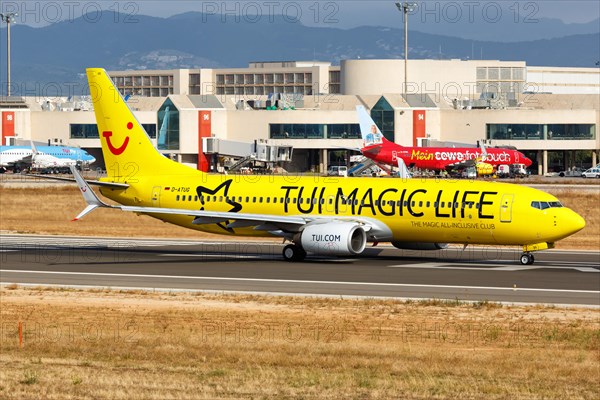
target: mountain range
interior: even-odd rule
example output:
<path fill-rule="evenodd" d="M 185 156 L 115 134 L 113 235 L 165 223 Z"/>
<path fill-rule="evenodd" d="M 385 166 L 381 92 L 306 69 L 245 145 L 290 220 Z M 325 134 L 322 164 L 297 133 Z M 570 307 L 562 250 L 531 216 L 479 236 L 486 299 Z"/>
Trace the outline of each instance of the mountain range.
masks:
<path fill-rule="evenodd" d="M 128 21 L 125 15 L 113 13 L 103 15 L 101 19 L 89 15 L 39 28 L 16 24 L 11 30 L 12 50 L 12 78 L 14 94 L 49 96 L 68 93 L 65 88 L 71 85 L 77 95 L 84 91 L 84 68 L 92 66 L 103 67 L 109 70 L 238 67 L 246 67 L 250 61 L 274 60 L 307 60 L 330 61 L 336 65 L 341 59 L 403 58 L 403 30 L 385 27 L 365 26 L 349 29 L 330 27 L 309 27 L 298 22 L 292 23 L 282 17 L 255 22 L 244 20 L 222 23 L 219 18 L 195 12 L 191 12 L 166 18 L 137 15 L 134 20 Z M 600 58 L 600 27 L 597 32 L 573 34 L 562 37 L 513 42 L 465 39 L 454 36 L 409 31 L 409 58 L 430 58 L 493 59 L 506 61 L 523 60 L 533 66 L 595 67 Z M 4 37 L 6 29 L 2 29 L 0 55 L 5 56 Z M 5 62 L 0 62 L 0 73 L 5 81 Z"/>

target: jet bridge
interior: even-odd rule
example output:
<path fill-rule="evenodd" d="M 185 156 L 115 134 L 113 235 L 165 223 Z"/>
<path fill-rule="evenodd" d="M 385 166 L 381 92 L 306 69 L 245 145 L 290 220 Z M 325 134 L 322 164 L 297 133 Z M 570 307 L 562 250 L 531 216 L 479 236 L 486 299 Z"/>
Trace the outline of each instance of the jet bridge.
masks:
<path fill-rule="evenodd" d="M 263 140 L 256 140 L 250 143 L 222 139 L 212 137 L 208 138 L 203 138 L 203 147 L 205 154 L 213 154 L 218 156 L 234 158 L 238 160 L 229 166 L 229 171 L 236 171 L 250 163 L 256 161 L 272 165 L 281 162 L 288 162 L 292 160 L 293 146 L 278 146 L 269 144 Z"/>

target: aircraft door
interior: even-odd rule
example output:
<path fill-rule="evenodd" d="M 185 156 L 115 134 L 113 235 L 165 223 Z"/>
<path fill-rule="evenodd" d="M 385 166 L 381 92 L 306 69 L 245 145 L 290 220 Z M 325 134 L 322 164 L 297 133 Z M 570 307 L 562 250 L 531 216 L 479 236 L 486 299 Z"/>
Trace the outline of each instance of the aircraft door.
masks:
<path fill-rule="evenodd" d="M 160 207 L 160 203 L 161 187 L 159 186 L 154 186 L 152 192 L 152 206 L 155 207 Z"/>
<path fill-rule="evenodd" d="M 504 194 L 501 201 L 500 212 L 500 222 L 511 222 L 512 220 L 512 206 L 514 198 L 514 194 Z"/>

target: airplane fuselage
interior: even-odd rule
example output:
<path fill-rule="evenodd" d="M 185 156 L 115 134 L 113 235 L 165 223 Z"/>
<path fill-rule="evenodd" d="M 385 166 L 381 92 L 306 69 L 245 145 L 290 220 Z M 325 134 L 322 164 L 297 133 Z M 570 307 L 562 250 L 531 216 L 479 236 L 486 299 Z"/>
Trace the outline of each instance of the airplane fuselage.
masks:
<path fill-rule="evenodd" d="M 487 156 L 481 157 L 481 150 L 477 148 L 421 147 L 404 147 L 387 141 L 382 144 L 363 148 L 361 153 L 377 162 L 392 165 L 398 165 L 397 159 L 401 158 L 407 166 L 423 169 L 436 170 L 443 170 L 454 165 L 468 161 L 481 159 L 481 162 L 495 166 L 522 163 L 527 166 L 531 165 L 531 161 L 516 150 L 496 148 L 486 148 Z"/>
<path fill-rule="evenodd" d="M 539 243 L 552 243 L 566 236 L 566 230 L 556 228 L 561 225 L 565 228 L 581 220 L 573 211 L 562 207 L 548 207 L 543 210 L 532 207 L 532 202 L 559 204 L 557 198 L 532 188 L 493 182 L 422 179 L 397 180 L 374 178 L 361 179 L 326 177 L 234 176 L 191 174 L 186 176 L 137 177 L 138 183 L 127 181 L 130 187 L 125 190 L 101 188 L 102 194 L 124 205 L 257 214 L 296 216 L 331 216 L 337 219 L 352 218 L 366 219 L 379 226 L 376 237 L 369 237 L 369 241 L 394 241 L 460 243 L 473 243 L 495 245 L 523 245 Z M 242 227 L 230 229 L 224 224 L 194 224 L 195 217 L 182 215 L 152 214 L 156 218 L 185 227 L 218 234 L 260 236 L 272 236 L 268 231 Z"/>
<path fill-rule="evenodd" d="M 94 162 L 95 158 L 90 155 L 86 152 L 78 148 L 74 148 L 62 146 L 37 146 L 37 154 L 35 154 L 35 164 L 39 167 L 67 167 L 70 165 L 75 165 L 78 161 L 90 163 Z M 34 154 L 32 147 L 24 146 L 0 146 L 0 166 L 6 167 L 23 162 L 30 163 Z"/>

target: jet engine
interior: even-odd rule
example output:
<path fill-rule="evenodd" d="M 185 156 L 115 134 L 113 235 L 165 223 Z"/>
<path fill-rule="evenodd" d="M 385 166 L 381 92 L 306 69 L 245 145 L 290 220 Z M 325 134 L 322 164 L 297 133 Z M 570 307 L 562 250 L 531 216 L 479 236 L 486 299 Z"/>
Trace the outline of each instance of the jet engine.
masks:
<path fill-rule="evenodd" d="M 421 250 L 425 251 L 446 249 L 449 245 L 445 243 L 437 243 L 415 242 L 405 242 L 395 241 L 391 242 L 393 246 L 399 249 L 410 250 Z"/>
<path fill-rule="evenodd" d="M 300 243 L 303 249 L 310 253 L 321 255 L 332 255 L 341 256 L 356 255 L 362 253 L 366 247 L 367 237 L 366 233 L 362 226 L 356 223 L 350 222 L 327 222 L 329 223 L 311 225 L 307 226 L 301 233 Z"/>

